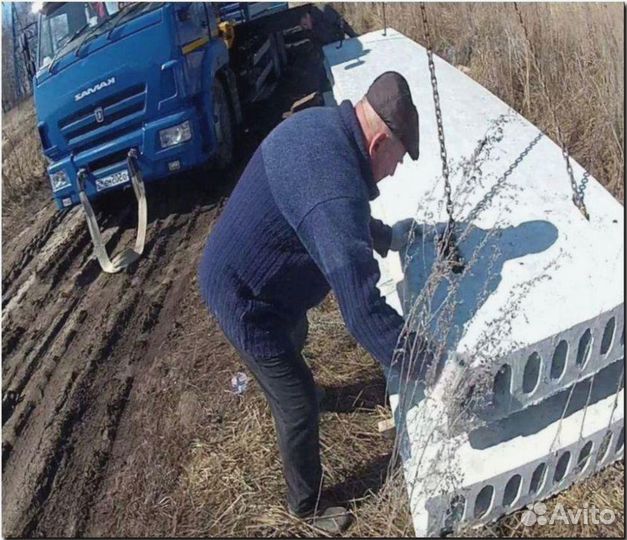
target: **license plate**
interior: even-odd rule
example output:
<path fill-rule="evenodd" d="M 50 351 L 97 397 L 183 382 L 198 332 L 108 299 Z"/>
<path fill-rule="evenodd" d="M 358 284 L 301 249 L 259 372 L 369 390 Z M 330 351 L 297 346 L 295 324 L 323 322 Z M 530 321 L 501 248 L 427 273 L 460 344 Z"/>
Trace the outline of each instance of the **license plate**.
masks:
<path fill-rule="evenodd" d="M 102 178 L 96 179 L 96 184 L 97 192 L 120 184 L 126 183 L 130 181 L 129 173 L 128 170 L 123 170 Z"/>

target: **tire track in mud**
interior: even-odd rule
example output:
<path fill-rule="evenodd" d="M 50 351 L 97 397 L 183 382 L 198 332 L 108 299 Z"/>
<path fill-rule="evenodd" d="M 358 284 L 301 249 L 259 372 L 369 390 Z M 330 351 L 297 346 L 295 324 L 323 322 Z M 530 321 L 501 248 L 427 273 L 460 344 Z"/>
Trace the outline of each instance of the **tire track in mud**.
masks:
<path fill-rule="evenodd" d="M 181 266 L 190 268 L 189 243 L 200 215 L 215 217 L 220 203 L 186 205 L 194 209 L 188 214 L 167 213 L 168 208 L 179 206 L 175 201 L 161 200 L 160 205 L 164 219 L 154 221 L 144 257 L 121 274 L 114 275 L 102 274 L 95 260 L 76 253 L 73 261 L 63 261 L 49 269 L 44 283 L 28 295 L 29 304 L 42 307 L 40 326 L 49 330 L 45 335 L 38 334 L 23 347 L 36 342 L 28 351 L 30 361 L 22 362 L 22 351 L 13 350 L 10 359 L 24 370 L 5 378 L 17 391 L 18 400 L 9 407 L 3 439 L 3 467 L 5 535 L 76 535 L 87 526 L 92 501 L 97 495 L 117 432 L 117 427 L 134 384 L 135 371 L 156 355 L 152 334 L 173 282 L 182 277 Z M 61 285 L 57 301 L 46 309 L 45 300 L 60 266 L 69 277 Z M 167 301 L 175 310 L 179 299 L 175 297 Z M 148 347 L 153 351 L 149 359 L 143 357 Z M 181 193 L 179 197 L 194 197 L 193 193 Z M 186 282 L 178 290 L 186 291 L 190 285 Z M 85 329 L 91 333 L 87 339 L 83 336 Z M 103 307 L 101 295 L 109 301 Z M 202 241 L 207 234 L 203 227 Z M 59 323 L 47 326 L 52 320 Z"/>
<path fill-rule="evenodd" d="M 58 353 L 67 352 L 70 357 L 79 359 L 87 357 L 85 364 L 74 369 L 70 369 L 60 375 L 63 381 L 55 381 L 50 391 L 60 397 L 55 401 L 51 417 L 41 429 L 42 415 L 38 415 L 28 426 L 35 436 L 43 431 L 33 456 L 34 462 L 29 461 L 20 475 L 13 471 L 15 476 L 21 476 L 30 489 L 21 492 L 27 521 L 21 515 L 19 521 L 24 522 L 13 533 L 28 537 L 37 523 L 39 510 L 48 497 L 58 470 L 64 460 L 71 455 L 72 447 L 69 440 L 74 426 L 82 417 L 89 403 L 89 399 L 84 395 L 92 383 L 98 364 L 105 360 L 121 335 L 135 306 L 136 295 L 128 295 L 126 300 L 114 310 L 105 309 L 100 311 L 92 309 L 85 324 L 100 331 L 93 343 L 80 343 L 72 350 L 58 351 L 53 357 L 58 357 Z M 119 280 L 113 292 L 113 299 L 123 293 L 123 281 Z M 105 275 L 103 288 L 112 285 Z M 25 414 L 31 416 L 33 405 L 26 408 Z M 30 440 L 27 434 L 20 434 L 23 440 Z M 111 308 L 112 301 L 100 307 Z M 97 302 L 94 298 L 90 307 L 95 308 Z M 45 402 L 41 405 L 49 405 Z"/>
<path fill-rule="evenodd" d="M 135 527 L 120 526 L 128 517 L 123 508 L 130 503 L 128 490 L 134 493 L 142 487 L 132 480 L 138 473 L 136 460 L 138 448 L 155 436 L 171 436 L 171 432 L 163 432 L 155 425 L 160 422 L 150 411 L 164 408 L 162 388 L 163 388 L 164 366 L 168 364 L 167 357 L 171 352 L 172 341 L 180 340 L 180 310 L 189 303 L 190 283 L 194 281 L 196 263 L 209 231 L 221 211 L 223 199 L 211 207 L 202 207 L 197 220 L 198 225 L 177 248 L 177 252 L 163 273 L 162 279 L 169 283 L 164 299 L 158 299 L 159 316 L 152 319 L 144 355 L 143 368 L 134 370 L 136 391 L 125 412 L 120 428 L 121 433 L 133 431 L 133 436 L 123 436 L 117 439 L 111 449 L 110 462 L 102 479 L 98 498 L 94 497 L 87 521 L 79 530 L 84 536 L 134 536 Z M 179 471 L 172 476 L 173 470 L 167 469 L 167 476 L 160 484 L 159 493 L 165 494 L 177 481 Z M 164 463 L 158 458 L 149 465 L 160 471 Z M 151 490 L 139 498 L 157 496 Z M 194 253 L 194 264 L 190 264 L 190 253 Z M 166 421 L 177 424 L 177 417 Z M 153 445 L 157 447 L 162 443 L 156 440 Z"/>
<path fill-rule="evenodd" d="M 53 372 L 60 369 L 58 359 L 67 356 L 74 358 L 88 357 L 85 365 L 75 369 L 65 369 L 64 381 L 54 386 L 53 391 L 59 397 L 52 408 L 53 412 L 31 457 L 46 456 L 37 463 L 13 472 L 13 477 L 21 476 L 27 486 L 19 490 L 22 496 L 14 508 L 5 508 L 9 518 L 17 517 L 12 525 L 14 533 L 24 537 L 47 529 L 45 522 L 40 526 L 42 515 L 58 524 L 59 515 L 67 512 L 68 500 L 75 499 L 79 490 L 81 503 L 73 518 L 64 520 L 64 529 L 70 534 L 75 534 L 87 517 L 90 504 L 85 504 L 97 490 L 126 400 L 133 386 L 132 365 L 140 360 L 151 330 L 157 320 L 177 267 L 167 264 L 164 270 L 160 267 L 168 251 L 183 249 L 201 211 L 197 209 L 187 216 L 169 216 L 154 226 L 151 243 L 145 257 L 117 281 L 107 275 L 100 287 L 90 287 L 86 294 L 92 297 L 81 310 L 71 301 L 65 312 L 73 314 L 51 332 L 38 351 L 50 350 L 54 366 L 43 371 L 33 380 L 33 371 L 24 375 L 19 387 L 31 386 L 34 399 L 26 399 L 15 419 L 8 427 L 15 441 L 29 439 L 25 426 L 35 435 L 41 428 L 41 420 L 31 427 L 34 409 L 50 404 L 43 398 Z M 90 326 L 100 332 L 98 346 L 84 342 L 68 351 L 68 346 L 80 335 L 82 326 L 89 325 L 94 316 L 77 315 L 97 304 L 98 293 L 106 289 L 112 316 L 107 309 L 101 310 L 102 316 Z M 3 460 L 10 470 L 16 451 L 10 437 L 3 449 Z M 75 446 L 85 440 L 98 441 L 89 456 L 79 456 Z M 125 373 L 122 381 L 112 382 L 112 373 Z M 85 422 L 94 412 L 98 408 L 100 420 Z M 54 485 L 55 503 L 47 501 Z M 106 429 L 95 429 L 104 422 Z M 123 299 L 118 305 L 114 305 L 117 298 Z M 141 286 L 145 284 L 151 286 L 145 290 Z M 72 284 L 81 280 L 71 279 Z"/>
<path fill-rule="evenodd" d="M 100 420 L 97 425 L 105 423 L 107 427 L 100 431 L 103 435 L 102 442 L 97 445 L 97 450 L 82 463 L 73 463 L 67 467 L 62 479 L 58 483 L 53 500 L 48 501 L 47 507 L 34 533 L 38 535 L 50 534 L 50 529 L 58 531 L 61 524 L 64 534 L 80 536 L 87 521 L 93 500 L 99 489 L 117 431 L 117 426 L 127 401 L 119 402 L 114 398 L 105 399 L 107 405 L 101 405 L 99 409 L 107 411 L 104 415 L 105 420 Z M 154 263 L 145 277 L 144 282 L 154 274 L 153 284 L 137 294 L 143 301 L 140 305 L 144 307 L 134 314 L 130 329 L 120 341 L 114 354 L 115 362 L 119 361 L 118 370 L 127 383 L 124 387 L 127 398 L 135 380 L 135 373 L 145 356 L 145 352 L 149 344 L 148 338 L 159 317 L 172 283 L 172 275 L 177 273 L 172 259 L 162 273 L 153 271 L 161 269 L 160 263 L 169 248 L 174 247 L 184 255 L 184 247 L 198 217 L 198 211 L 194 210 L 189 217 L 186 226 L 180 226 L 186 220 L 167 218 L 161 233 L 167 241 L 161 242 L 149 256 Z M 67 490 L 72 490 L 74 494 L 77 488 L 80 494 L 76 500 L 81 503 L 67 511 Z M 84 440 L 93 429 L 80 425 L 75 435 L 77 441 Z M 174 234 L 172 238 L 168 238 L 167 230 L 183 229 L 182 236 Z M 97 439 L 98 431 L 91 436 L 92 440 Z M 89 471 L 89 475 L 84 475 L 81 471 Z M 131 281 L 137 280 L 136 275 Z"/>
<path fill-rule="evenodd" d="M 21 251 L 19 259 L 9 268 L 2 280 L 2 288 L 4 295 L 15 280 L 29 263 L 37 254 L 40 248 L 46 243 L 57 227 L 62 222 L 69 212 L 65 210 L 63 211 L 56 211 L 43 225 L 41 229 L 29 242 Z M 4 307 L 6 302 L 3 295 L 2 307 Z"/>
<path fill-rule="evenodd" d="M 62 329 L 70 330 L 73 328 L 65 326 L 66 322 L 78 303 L 78 298 L 72 299 L 67 308 L 57 319 L 35 352 L 23 363 L 24 367 L 18 376 L 17 380 L 9 378 L 7 384 L 11 388 L 3 389 L 3 395 L 7 394 L 11 394 L 15 396 L 15 405 L 21 402 L 23 398 L 22 394 L 27 384 L 31 380 L 34 370 Z M 10 419 L 16 407 L 5 406 L 5 402 L 3 398 L 3 412 L 2 425 L 4 426 Z M 21 431 L 16 428 L 17 434 Z"/>
<path fill-rule="evenodd" d="M 65 321 L 74 307 L 73 297 L 79 293 L 79 289 L 88 285 L 100 274 L 100 269 L 89 245 L 89 235 L 81 213 L 74 215 L 75 221 L 68 230 L 58 232 L 61 239 L 54 242 L 54 247 L 45 246 L 29 279 L 27 290 L 10 298 L 9 306 L 3 312 L 4 337 L 2 349 L 4 360 L 3 392 L 19 392 L 23 384 L 13 382 L 14 374 L 13 369 L 28 369 L 31 361 L 23 362 L 23 358 L 32 358 L 36 362 L 56 335 L 62 326 L 54 322 L 50 330 L 49 316 L 51 312 L 56 314 L 55 318 Z M 111 251 L 120 243 L 123 233 L 131 234 L 125 229 L 118 225 L 104 231 L 103 238 Z M 131 209 L 127 207 L 118 222 L 126 222 L 131 214 Z M 77 271 L 72 274 L 71 270 L 82 251 L 83 255 Z M 26 343 L 24 351 L 17 351 L 17 344 L 23 336 Z M 109 216 L 103 220 L 105 228 L 113 219 Z M 19 362 L 10 362 L 12 356 L 18 357 Z M 157 222 L 153 227 L 153 232 L 160 227 Z M 170 220 L 164 223 L 169 226 Z M 151 247 L 147 243 L 147 251 Z"/>
<path fill-rule="evenodd" d="M 100 273 L 96 261 L 87 259 L 58 292 L 58 301 L 42 313 L 47 313 L 42 324 L 48 331 L 42 336 L 37 335 L 30 340 L 33 346 L 20 354 L 16 354 L 13 363 L 15 371 L 4 372 L 3 383 L 3 425 L 10 423 L 4 431 L 3 446 L 3 464 L 7 460 L 13 447 L 13 439 L 21 434 L 24 426 L 41 398 L 47 383 L 60 358 L 66 351 L 77 334 L 87 316 L 87 311 L 79 305 L 87 298 L 79 292 L 78 282 L 91 283 Z M 52 273 L 53 283 L 60 271 L 69 267 L 68 261 L 62 259 Z M 9 422 L 18 404 L 25 402 L 14 422 Z M 36 305 L 43 303 L 36 297 L 31 303 Z M 101 279 L 106 281 L 108 276 L 102 274 Z M 76 253 L 79 249 L 72 249 L 68 253 Z M 35 377 L 37 370 L 41 371 L 40 377 Z M 52 325 L 48 326 L 51 319 Z"/>
<path fill-rule="evenodd" d="M 48 313 L 60 311 L 59 318 L 66 320 L 68 312 L 74 307 L 60 308 L 56 306 L 65 304 L 82 287 L 93 281 L 100 271 L 90 246 L 90 239 L 84 218 L 81 213 L 75 213 L 67 224 L 68 228 L 57 230 L 58 239 L 51 239 L 50 245 L 45 245 L 34 263 L 35 267 L 13 296 L 9 297 L 3 312 L 4 337 L 2 347 L 3 358 L 8 358 L 15 352 L 20 341 L 26 342 L 26 347 L 32 347 L 21 352 L 20 358 L 27 357 L 43 338 L 48 345 L 50 338 L 47 334 L 48 326 L 47 322 L 41 323 L 40 317 L 47 319 Z M 103 238 L 109 244 L 117 244 L 125 231 L 119 225 L 105 231 Z M 3 383 L 3 391 L 13 378 L 12 370 L 20 367 L 5 361 Z M 67 280 L 67 274 L 77 265 L 79 269 Z M 111 220 L 110 215 L 102 221 L 107 228 Z M 131 214 L 129 209 L 122 215 L 123 220 Z M 83 254 L 80 263 L 78 257 Z"/>
<path fill-rule="evenodd" d="M 4 431 L 1 462 L 5 465 L 11 454 L 16 438 L 20 436 L 43 394 L 45 387 L 57 363 L 77 333 L 88 312 L 77 307 L 85 297 L 80 294 L 80 288 L 93 282 L 100 272 L 97 262 L 86 247 L 87 231 L 82 215 L 77 214 L 82 230 L 77 231 L 70 227 L 65 231 L 60 231 L 61 239 L 53 247 L 45 246 L 32 276 L 44 276 L 38 288 L 39 295 L 24 303 L 31 315 L 33 305 L 37 314 L 43 314 L 45 320 L 39 325 L 45 329 L 45 334 L 30 335 L 26 350 L 14 355 L 16 343 L 24 332 L 23 326 L 17 326 L 18 338 L 9 329 L 9 339 L 3 343 L 4 364 L 3 391 L 3 427 L 9 422 Z M 78 270 L 58 288 L 57 283 L 76 261 L 80 252 L 84 252 Z M 105 232 L 105 238 L 110 237 L 110 243 L 117 243 L 123 234 L 120 226 Z M 51 291 L 56 291 L 57 301 L 48 306 L 46 300 Z M 12 415 L 23 402 L 14 421 L 10 422 Z M 38 368 L 43 373 L 38 377 L 33 377 Z M 7 358 L 14 356 L 13 366 Z M 105 227 L 111 219 L 106 218 Z"/>
<path fill-rule="evenodd" d="M 24 385 L 23 381 L 27 381 L 35 364 L 39 360 L 62 327 L 76 303 L 72 295 L 72 285 L 69 281 L 55 288 L 54 280 L 49 279 L 49 273 L 53 270 L 57 273 L 68 271 L 72 261 L 64 256 L 57 256 L 65 251 L 73 254 L 85 245 L 85 231 L 72 226 L 67 229 L 58 231 L 59 238 L 53 247 L 45 246 L 43 255 L 34 262 L 35 266 L 28 281 L 24 283 L 26 290 L 10 299 L 9 305 L 3 310 L 4 341 L 3 346 L 3 393 L 10 390 L 19 393 Z M 48 298 L 53 289 L 56 296 L 51 302 Z M 20 340 L 24 342 L 24 346 L 20 349 L 19 344 Z M 75 218 L 81 216 L 75 213 Z M 54 314 L 52 321 L 50 315 Z M 4 417 L 3 423 L 8 419 Z"/>

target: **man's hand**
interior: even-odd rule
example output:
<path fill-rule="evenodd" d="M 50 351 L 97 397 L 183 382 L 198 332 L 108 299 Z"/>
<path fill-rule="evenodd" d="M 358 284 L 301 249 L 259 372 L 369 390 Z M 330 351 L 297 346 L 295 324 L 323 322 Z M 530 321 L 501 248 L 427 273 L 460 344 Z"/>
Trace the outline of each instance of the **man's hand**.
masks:
<path fill-rule="evenodd" d="M 421 228 L 415 221 L 413 218 L 408 218 L 398 222 L 392 226 L 392 234 L 390 246 L 390 251 L 401 251 L 406 246 L 409 239 L 409 234 L 413 227 L 414 234 L 417 235 L 421 234 Z"/>

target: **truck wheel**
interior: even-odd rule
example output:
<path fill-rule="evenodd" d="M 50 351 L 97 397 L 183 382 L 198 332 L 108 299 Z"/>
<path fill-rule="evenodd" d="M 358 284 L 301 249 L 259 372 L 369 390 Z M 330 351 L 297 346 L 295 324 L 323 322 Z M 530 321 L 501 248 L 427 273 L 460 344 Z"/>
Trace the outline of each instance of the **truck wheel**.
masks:
<path fill-rule="evenodd" d="M 214 103 L 214 111 L 213 111 L 215 126 L 215 130 L 218 140 L 218 149 L 215 156 L 214 163 L 218 169 L 224 169 L 231 163 L 233 154 L 234 143 L 234 139 L 232 117 L 230 106 L 223 86 L 220 81 L 216 80 L 213 87 Z"/>
<path fill-rule="evenodd" d="M 274 74 L 277 80 L 280 78 L 282 70 L 282 65 L 280 53 L 279 49 L 280 47 L 278 39 L 278 32 L 270 36 L 271 42 L 271 51 L 273 68 Z"/>
<path fill-rule="evenodd" d="M 286 67 L 288 62 L 287 56 L 287 52 L 285 44 L 284 36 L 282 31 L 278 31 L 276 35 L 276 39 L 278 50 L 281 66 L 282 69 Z"/>

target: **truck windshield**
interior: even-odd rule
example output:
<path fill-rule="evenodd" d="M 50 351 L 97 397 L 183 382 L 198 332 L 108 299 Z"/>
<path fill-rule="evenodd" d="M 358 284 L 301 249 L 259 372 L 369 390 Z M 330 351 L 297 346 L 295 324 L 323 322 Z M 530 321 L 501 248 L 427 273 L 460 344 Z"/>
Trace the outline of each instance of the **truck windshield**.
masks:
<path fill-rule="evenodd" d="M 121 23 L 125 23 L 144 13 L 160 7 L 164 3 L 144 2 L 67 2 L 56 4 L 60 7 L 55 7 L 42 13 L 40 21 L 39 40 L 39 68 L 44 67 L 76 48 L 86 39 L 89 40 Z"/>
<path fill-rule="evenodd" d="M 40 21 L 39 38 L 39 67 L 44 67 L 51 63 L 56 54 L 91 28 L 103 22 L 118 11 L 118 2 L 67 2 L 58 4 L 60 6 L 42 14 Z"/>

